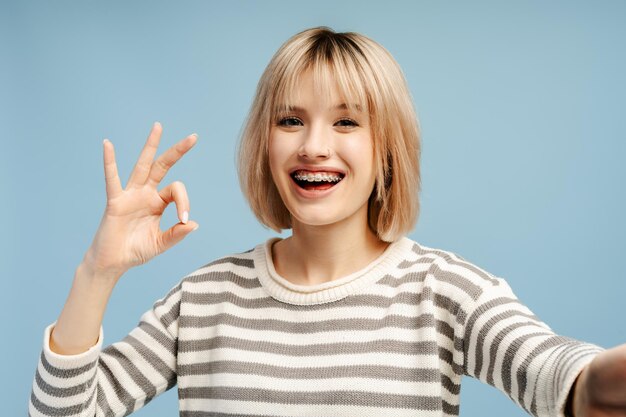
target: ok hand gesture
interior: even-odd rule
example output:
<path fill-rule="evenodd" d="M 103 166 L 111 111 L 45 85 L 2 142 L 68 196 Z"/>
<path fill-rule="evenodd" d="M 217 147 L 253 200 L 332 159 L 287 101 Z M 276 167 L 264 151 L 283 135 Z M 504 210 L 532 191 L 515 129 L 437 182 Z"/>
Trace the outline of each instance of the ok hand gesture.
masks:
<path fill-rule="evenodd" d="M 198 227 L 197 223 L 188 220 L 190 205 L 185 186 L 180 182 L 174 182 L 159 190 L 157 188 L 169 169 L 187 152 L 193 147 L 197 140 L 197 136 L 193 134 L 180 141 L 154 160 L 163 128 L 156 122 L 153 127 L 125 188 L 122 187 L 118 174 L 113 144 L 109 140 L 104 140 L 104 166 L 106 185 L 107 202 L 104 214 L 94 239 L 83 261 L 96 273 L 118 277 L 132 267 L 144 263 L 173 246 Z M 180 222 L 164 231 L 160 230 L 160 221 L 166 207 L 174 201 Z"/>

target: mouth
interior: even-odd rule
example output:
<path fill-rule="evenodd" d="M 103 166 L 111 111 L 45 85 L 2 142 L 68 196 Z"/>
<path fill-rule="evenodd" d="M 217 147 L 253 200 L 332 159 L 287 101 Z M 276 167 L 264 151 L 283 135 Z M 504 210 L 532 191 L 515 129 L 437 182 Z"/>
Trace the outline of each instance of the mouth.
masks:
<path fill-rule="evenodd" d="M 322 191 L 327 190 L 335 186 L 345 178 L 345 173 L 330 171 L 321 171 L 295 170 L 290 175 L 295 184 L 302 189 L 310 191 Z"/>

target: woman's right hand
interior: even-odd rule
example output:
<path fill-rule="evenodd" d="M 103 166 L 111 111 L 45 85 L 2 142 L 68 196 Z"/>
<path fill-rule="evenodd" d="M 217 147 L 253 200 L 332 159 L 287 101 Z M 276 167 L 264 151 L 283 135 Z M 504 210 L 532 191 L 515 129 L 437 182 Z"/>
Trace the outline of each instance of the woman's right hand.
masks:
<path fill-rule="evenodd" d="M 187 220 L 190 207 L 185 186 L 180 182 L 173 182 L 159 191 L 158 186 L 168 171 L 197 142 L 197 136 L 193 134 L 180 141 L 154 160 L 162 132 L 160 123 L 155 123 L 125 188 L 122 187 L 118 174 L 113 144 L 109 140 L 104 140 L 104 165 L 107 200 L 106 209 L 94 239 L 83 260 L 83 264 L 95 275 L 118 278 L 131 267 L 142 264 L 173 246 L 198 227 L 197 223 Z M 164 211 L 171 202 L 175 203 L 180 222 L 165 231 L 160 230 L 160 221 Z"/>

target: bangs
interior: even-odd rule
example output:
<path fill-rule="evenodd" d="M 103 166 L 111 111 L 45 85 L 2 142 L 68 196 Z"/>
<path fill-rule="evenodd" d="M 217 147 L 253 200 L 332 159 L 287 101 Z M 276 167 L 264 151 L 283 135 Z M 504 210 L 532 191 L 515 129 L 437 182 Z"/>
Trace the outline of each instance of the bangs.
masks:
<path fill-rule="evenodd" d="M 331 105 L 340 104 L 345 104 L 350 111 L 362 111 L 369 112 L 371 107 L 371 96 L 366 86 L 371 84 L 367 73 L 368 65 L 363 65 L 365 60 L 360 50 L 356 44 L 346 40 L 340 41 L 330 38 L 320 38 L 301 49 L 293 55 L 286 55 L 291 59 L 276 63 L 277 67 L 275 72 L 273 92 L 270 97 L 271 119 L 276 120 L 296 106 L 300 100 L 301 80 L 305 74 L 310 73 L 313 79 L 314 88 L 320 100 Z M 340 103 L 330 103 L 331 97 L 336 94 L 340 99 Z"/>

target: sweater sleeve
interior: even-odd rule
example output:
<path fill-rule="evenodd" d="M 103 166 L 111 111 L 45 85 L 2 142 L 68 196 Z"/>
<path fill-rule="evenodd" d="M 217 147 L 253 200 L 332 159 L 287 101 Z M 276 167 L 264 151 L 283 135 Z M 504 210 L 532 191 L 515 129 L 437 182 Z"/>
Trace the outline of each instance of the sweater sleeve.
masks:
<path fill-rule="evenodd" d="M 54 324 L 47 327 L 44 333 L 43 347 L 33 383 L 29 406 L 29 417 L 50 416 L 79 417 L 106 416 L 125 416 L 140 408 L 152 399 L 176 384 L 176 364 L 178 320 L 180 305 L 180 286 L 177 286 L 163 299 L 156 302 L 152 309 L 143 314 L 138 325 L 122 340 L 102 349 L 103 334 L 101 329 L 98 343 L 86 352 L 76 355 L 60 355 L 50 350 L 49 340 Z"/>
<path fill-rule="evenodd" d="M 497 278 L 493 278 L 490 285 L 485 285 L 478 297 L 466 301 L 462 308 L 466 315 L 464 326 L 464 374 L 474 377 L 499 389 L 530 414 L 539 417 L 564 417 L 565 404 L 572 386 L 580 372 L 603 349 L 594 345 L 557 335 L 518 300 L 504 280 Z"/>

